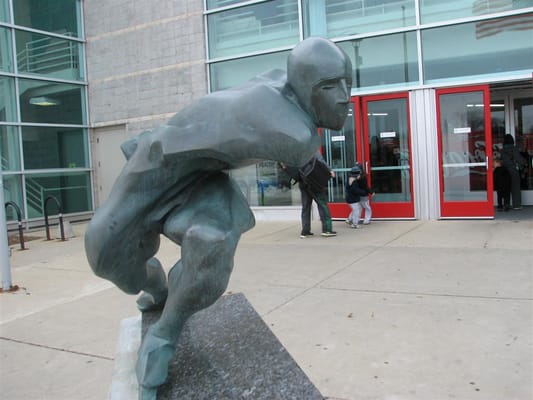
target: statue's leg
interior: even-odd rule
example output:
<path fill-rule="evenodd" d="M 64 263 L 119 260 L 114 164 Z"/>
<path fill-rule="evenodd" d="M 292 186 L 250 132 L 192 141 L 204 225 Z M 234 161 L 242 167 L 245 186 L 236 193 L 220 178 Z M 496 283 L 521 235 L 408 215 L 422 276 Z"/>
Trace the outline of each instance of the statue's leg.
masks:
<path fill-rule="evenodd" d="M 169 294 L 160 319 L 148 329 L 141 346 L 136 370 L 139 383 L 144 388 L 155 388 L 166 381 L 169 362 L 174 355 L 176 343 L 186 321 L 192 314 L 213 304 L 225 292 L 233 266 L 233 259 L 236 247 L 241 234 L 253 226 L 253 216 L 242 196 L 229 180 L 225 173 L 211 177 L 203 183 L 200 189 L 193 192 L 188 203 L 169 215 L 164 226 L 164 235 L 182 246 L 182 257 L 169 273 Z"/>

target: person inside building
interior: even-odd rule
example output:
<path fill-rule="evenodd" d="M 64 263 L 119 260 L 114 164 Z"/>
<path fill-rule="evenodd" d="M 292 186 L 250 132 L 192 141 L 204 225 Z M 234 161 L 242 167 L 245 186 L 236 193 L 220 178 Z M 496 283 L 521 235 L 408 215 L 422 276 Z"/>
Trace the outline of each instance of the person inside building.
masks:
<path fill-rule="evenodd" d="M 507 169 L 503 166 L 500 158 L 495 158 L 493 162 L 494 166 L 493 177 L 494 184 L 494 188 L 497 193 L 497 211 L 509 211 L 510 207 L 511 189 L 511 178 L 509 173 Z"/>
<path fill-rule="evenodd" d="M 515 210 L 522 210 L 521 198 L 520 177 L 520 173 L 519 171 L 527 166 L 527 162 L 521 154 L 518 148 L 515 144 L 514 137 L 510 134 L 506 134 L 504 137 L 503 146 L 501 153 L 502 164 L 507 170 L 511 179 L 511 190 L 512 208 Z"/>
<path fill-rule="evenodd" d="M 127 163 L 115 182 L 108 199 L 95 213 L 87 228 L 85 242 L 88 261 L 95 274 L 111 281 L 128 294 L 144 292 L 137 300 L 140 310 L 163 309 L 160 319 L 149 328 L 143 339 L 136 366 L 137 377 L 141 388 L 141 400 L 155 399 L 157 388 L 166 381 L 169 363 L 175 352 L 177 342 L 185 322 L 192 314 L 211 305 L 225 292 L 233 266 L 234 253 L 241 234 L 255 226 L 254 216 L 240 189 L 228 174 L 229 170 L 255 164 L 262 160 L 274 160 L 290 166 L 301 166 L 319 149 L 318 127 L 340 130 L 348 114 L 352 73 L 350 58 L 337 46 L 327 39 L 313 37 L 300 42 L 291 52 L 287 61 L 287 72 L 275 70 L 259 76 L 241 86 L 207 95 L 181 110 L 164 125 L 125 142 L 122 147 Z M 161 234 L 181 246 L 181 257 L 166 276 L 160 262 L 155 258 Z"/>

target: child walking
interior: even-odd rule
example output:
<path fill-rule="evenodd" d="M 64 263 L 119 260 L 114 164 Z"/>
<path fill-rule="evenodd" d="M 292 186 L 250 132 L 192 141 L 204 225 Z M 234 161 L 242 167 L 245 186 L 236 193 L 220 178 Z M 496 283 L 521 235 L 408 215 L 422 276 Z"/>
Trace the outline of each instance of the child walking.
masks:
<path fill-rule="evenodd" d="M 351 212 L 346 222 L 354 229 L 358 229 L 362 209 L 361 200 L 361 196 L 368 196 L 368 190 L 361 186 L 362 169 L 358 163 L 350 170 L 345 190 L 346 202 L 351 206 Z"/>

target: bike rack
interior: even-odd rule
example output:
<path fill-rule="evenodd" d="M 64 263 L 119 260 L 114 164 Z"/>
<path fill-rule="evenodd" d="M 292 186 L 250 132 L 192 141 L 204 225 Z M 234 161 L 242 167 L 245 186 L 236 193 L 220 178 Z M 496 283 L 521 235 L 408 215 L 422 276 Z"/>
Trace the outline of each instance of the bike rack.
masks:
<path fill-rule="evenodd" d="M 22 225 L 22 214 L 20 209 L 16 203 L 12 201 L 9 201 L 5 203 L 5 209 L 7 210 L 8 206 L 12 206 L 15 210 L 17 214 L 18 224 L 19 239 L 20 245 L 20 249 L 22 250 L 26 250 L 24 241 Z"/>
<path fill-rule="evenodd" d="M 63 222 L 62 209 L 60 203 L 56 197 L 52 196 L 49 196 L 45 199 L 44 206 L 45 224 L 46 228 L 47 240 L 51 240 L 50 233 L 48 218 L 47 206 L 49 201 L 50 200 L 54 200 L 56 204 L 58 210 L 58 214 L 61 233 L 61 240 L 64 241 L 66 240 L 65 235 Z"/>

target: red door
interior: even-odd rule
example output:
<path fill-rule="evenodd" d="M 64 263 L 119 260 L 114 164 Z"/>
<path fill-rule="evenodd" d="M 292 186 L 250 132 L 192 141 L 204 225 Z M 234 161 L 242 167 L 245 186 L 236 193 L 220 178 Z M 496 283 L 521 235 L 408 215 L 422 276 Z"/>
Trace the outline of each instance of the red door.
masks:
<path fill-rule="evenodd" d="M 487 150 L 492 148 L 491 124 L 490 115 L 490 94 L 488 85 L 441 89 L 436 90 L 439 152 L 440 212 L 442 218 L 480 217 L 489 218 L 494 218 L 492 168 L 492 161 Z"/>
<path fill-rule="evenodd" d="M 373 218 L 414 218 L 414 207 L 411 159 L 411 140 L 409 116 L 409 104 L 408 93 L 391 94 L 362 97 L 362 106 L 363 136 L 364 143 L 363 166 L 369 178 L 369 182 L 375 194 L 371 199 Z"/>

